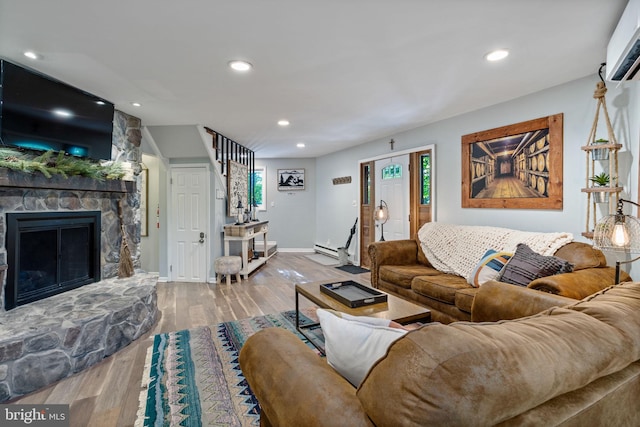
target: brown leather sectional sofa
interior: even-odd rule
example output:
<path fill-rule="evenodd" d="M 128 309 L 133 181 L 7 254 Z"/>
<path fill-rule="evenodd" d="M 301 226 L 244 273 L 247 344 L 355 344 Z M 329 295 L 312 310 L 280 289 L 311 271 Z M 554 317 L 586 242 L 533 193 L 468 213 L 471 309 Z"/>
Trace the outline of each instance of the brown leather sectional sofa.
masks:
<path fill-rule="evenodd" d="M 640 283 L 622 283 L 579 301 L 499 282 L 487 282 L 479 290 L 472 306 L 472 317 L 483 323 L 461 322 L 449 324 L 432 323 L 406 334 L 391 345 L 386 355 L 371 368 L 359 388 L 355 388 L 334 370 L 295 335 L 281 328 L 271 328 L 261 331 L 249 338 L 240 353 L 240 365 L 262 408 L 261 421 L 262 426 L 463 426 L 538 426 L 561 425 L 571 426 L 600 425 L 630 426 L 640 425 L 640 407 L 637 400 L 640 393 Z M 572 302 L 569 306 L 551 308 L 533 316 L 497 322 L 487 322 L 495 318 L 521 317 L 549 305 L 561 305 Z M 521 305 L 518 314 L 505 302 L 527 300 L 532 304 L 527 307 Z"/>
<path fill-rule="evenodd" d="M 433 268 L 424 254 L 420 244 L 415 239 L 374 242 L 369 246 L 368 251 L 371 261 L 371 280 L 372 286 L 381 290 L 415 302 L 431 309 L 433 321 L 447 323 L 463 320 L 471 320 L 472 305 L 479 288 L 472 287 L 465 278 L 456 275 L 443 273 Z M 529 284 L 528 288 L 576 299 L 581 299 L 615 283 L 615 268 L 606 266 L 606 258 L 602 252 L 585 243 L 571 242 L 556 251 L 555 256 L 565 259 L 574 265 L 574 271 L 536 279 Z M 621 282 L 632 280 L 627 273 L 621 272 Z"/>

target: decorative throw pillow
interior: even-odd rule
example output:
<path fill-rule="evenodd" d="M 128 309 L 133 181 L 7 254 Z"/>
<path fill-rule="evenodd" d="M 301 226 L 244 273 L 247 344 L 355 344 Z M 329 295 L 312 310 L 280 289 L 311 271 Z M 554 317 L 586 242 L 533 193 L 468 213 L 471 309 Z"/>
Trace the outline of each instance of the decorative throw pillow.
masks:
<path fill-rule="evenodd" d="M 499 252 L 490 248 L 483 256 L 467 280 L 470 285 L 477 288 L 487 281 L 497 279 L 501 271 L 513 254 L 509 252 Z"/>
<path fill-rule="evenodd" d="M 561 273 L 565 273 L 573 271 L 573 265 L 563 259 L 553 256 L 544 256 L 535 252 L 526 245 L 521 243 L 517 245 L 517 249 L 499 276 L 498 280 L 504 282 L 522 286 L 526 286 L 532 281 L 538 278 L 549 276 Z"/>
<path fill-rule="evenodd" d="M 318 309 L 317 313 L 325 340 L 325 350 L 327 362 L 331 366 L 354 386 L 358 387 L 374 363 L 386 354 L 387 349 L 392 343 L 406 334 L 406 330 L 388 327 L 390 320 L 361 316 L 353 316 L 331 310 Z"/>

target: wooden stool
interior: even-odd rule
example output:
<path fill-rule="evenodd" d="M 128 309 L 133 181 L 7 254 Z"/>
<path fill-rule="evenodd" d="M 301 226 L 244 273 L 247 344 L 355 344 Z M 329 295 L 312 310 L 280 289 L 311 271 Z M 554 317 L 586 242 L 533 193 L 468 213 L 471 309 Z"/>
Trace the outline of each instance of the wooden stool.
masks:
<path fill-rule="evenodd" d="M 240 272 L 242 264 L 242 258 L 239 256 L 223 256 L 218 258 L 214 262 L 214 270 L 216 274 L 216 283 L 221 284 L 222 275 L 225 275 L 226 279 L 226 284 L 229 285 L 231 284 L 231 275 L 235 274 L 237 283 L 241 283 L 241 277 Z"/>

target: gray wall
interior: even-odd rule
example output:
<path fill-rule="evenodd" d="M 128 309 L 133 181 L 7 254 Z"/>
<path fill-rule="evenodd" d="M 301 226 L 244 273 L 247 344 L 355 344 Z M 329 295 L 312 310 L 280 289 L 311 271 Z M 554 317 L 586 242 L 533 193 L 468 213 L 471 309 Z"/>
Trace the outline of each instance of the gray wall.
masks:
<path fill-rule="evenodd" d="M 359 198 L 358 169 L 359 160 L 391 153 L 388 142 L 392 136 L 396 142 L 395 152 L 431 144 L 436 146 L 435 162 L 436 184 L 434 195 L 437 203 L 436 220 L 448 223 L 490 225 L 533 231 L 565 231 L 573 233 L 576 240 L 586 240 L 580 236 L 585 227 L 587 209 L 585 194 L 579 190 L 585 186 L 585 153 L 579 148 L 586 144 L 595 114 L 596 103 L 592 96 L 598 79 L 595 75 L 523 97 L 384 138 L 316 159 L 318 214 L 316 218 L 315 241 L 340 246 L 359 211 L 351 203 Z M 564 112 L 564 137 L 563 178 L 564 210 L 461 209 L 461 136 L 467 134 L 550 115 Z M 607 104 L 617 139 L 623 146 L 619 156 L 619 179 L 625 190 L 622 197 L 637 200 L 640 98 L 640 86 L 635 83 L 627 83 L 618 89 L 610 82 L 607 97 Z M 332 185 L 330 177 L 353 176 L 352 184 L 336 186 Z M 598 128 L 598 137 L 607 135 L 606 128 L 602 122 Z M 319 211 L 332 213 L 325 216 Z"/>
<path fill-rule="evenodd" d="M 159 160 L 153 156 L 142 154 L 142 163 L 147 168 L 148 172 L 147 203 L 148 210 L 147 215 L 147 224 L 148 236 L 141 236 L 141 256 L 140 260 L 142 269 L 148 272 L 159 273 L 159 230 L 156 226 L 156 212 L 159 206 Z"/>
<path fill-rule="evenodd" d="M 315 225 L 317 216 L 326 214 L 321 204 L 317 203 L 316 193 L 318 174 L 316 170 L 316 159 L 300 158 L 291 158 L 287 159 L 256 159 L 256 167 L 266 167 L 266 211 L 258 211 L 259 220 L 269 220 L 268 240 L 277 242 L 279 250 L 311 250 L 315 241 Z M 277 169 L 305 168 L 305 190 L 285 191 L 277 191 Z M 327 179 L 325 174 L 323 179 Z"/>
<path fill-rule="evenodd" d="M 212 167 L 210 191 L 210 212 L 211 227 L 210 232 L 211 236 L 210 243 L 211 256 L 209 272 L 209 280 L 215 283 L 215 273 L 213 267 L 213 261 L 218 257 L 224 255 L 224 225 L 233 222 L 233 218 L 227 217 L 226 184 L 223 177 Z M 221 196 L 218 199 L 217 195 Z"/>

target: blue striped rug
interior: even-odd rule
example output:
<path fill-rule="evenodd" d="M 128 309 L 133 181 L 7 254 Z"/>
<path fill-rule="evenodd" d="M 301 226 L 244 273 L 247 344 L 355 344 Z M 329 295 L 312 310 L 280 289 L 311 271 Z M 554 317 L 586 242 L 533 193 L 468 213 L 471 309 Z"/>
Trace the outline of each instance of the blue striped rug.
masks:
<path fill-rule="evenodd" d="M 148 349 L 136 426 L 200 426 L 204 425 L 253 426 L 259 425 L 260 408 L 239 367 L 238 354 L 248 337 L 259 330 L 271 327 L 282 327 L 293 332 L 313 349 L 313 345 L 295 330 L 295 310 L 221 323 L 213 327 L 203 327 L 155 335 L 152 346 Z M 306 316 L 301 314 L 302 325 L 314 323 Z M 318 327 L 316 333 L 321 337 L 321 331 Z"/>

